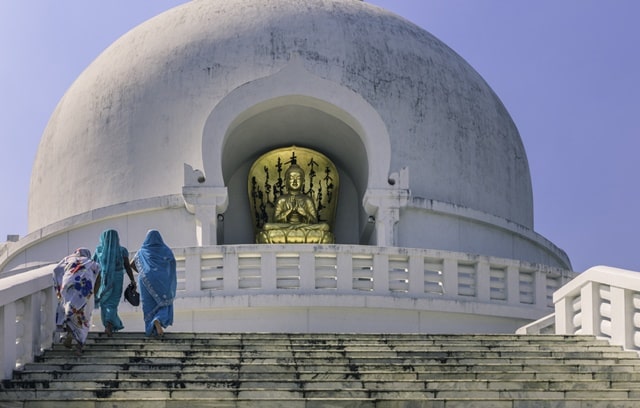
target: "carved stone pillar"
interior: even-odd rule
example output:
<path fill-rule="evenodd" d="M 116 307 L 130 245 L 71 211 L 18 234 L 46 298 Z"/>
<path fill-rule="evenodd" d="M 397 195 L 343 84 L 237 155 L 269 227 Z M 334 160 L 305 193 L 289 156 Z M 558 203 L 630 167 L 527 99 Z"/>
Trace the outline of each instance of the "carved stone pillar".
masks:
<path fill-rule="evenodd" d="M 376 246 L 397 246 L 397 236 L 396 225 L 399 221 L 400 217 L 400 209 L 407 205 L 410 195 L 408 177 L 408 169 L 404 168 L 398 173 L 393 173 L 389 178 L 389 182 L 390 188 L 380 189 L 368 189 L 365 194 L 363 200 L 364 208 L 368 215 L 375 218 Z"/>
<path fill-rule="evenodd" d="M 228 204 L 228 192 L 226 187 L 218 187 L 206 185 L 206 181 L 202 173 L 198 170 L 193 170 L 190 165 L 185 164 L 185 184 L 183 187 L 182 192 L 186 207 L 189 212 L 195 215 L 196 221 L 196 239 L 199 246 L 204 246 L 217 245 L 217 233 L 218 215 L 226 211 Z"/>

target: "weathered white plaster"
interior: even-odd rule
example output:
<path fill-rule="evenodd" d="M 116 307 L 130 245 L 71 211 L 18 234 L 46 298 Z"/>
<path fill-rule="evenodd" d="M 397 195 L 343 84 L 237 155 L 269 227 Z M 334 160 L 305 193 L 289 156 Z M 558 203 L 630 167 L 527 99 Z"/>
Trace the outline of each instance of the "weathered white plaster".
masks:
<path fill-rule="evenodd" d="M 343 1 L 277 0 L 268 3 L 243 0 L 220 2 L 196 1 L 177 7 L 135 28 L 113 44 L 86 69 L 64 96 L 45 130 L 33 170 L 29 209 L 29 231 L 35 233 L 99 208 L 106 209 L 153 198 L 182 195 L 185 184 L 185 163 L 205 176 L 201 187 L 227 188 L 228 202 L 237 202 L 247 192 L 229 189 L 229 183 L 248 162 L 269 148 L 296 143 L 314 147 L 329 155 L 353 185 L 348 195 L 358 197 L 357 214 L 345 217 L 356 222 L 355 230 L 344 232 L 345 242 L 376 243 L 399 241 L 410 247 L 423 247 L 423 238 L 402 231 L 402 211 L 386 210 L 386 225 L 379 216 L 377 231 L 370 231 L 362 200 L 367 191 L 391 189 L 388 176 L 408 167 L 412 175 L 407 191 L 418 197 L 472 209 L 532 229 L 531 185 L 526 156 L 516 129 L 502 104 L 478 74 L 461 58 L 429 33 L 398 17 L 364 2 Z M 233 212 L 237 206 L 226 207 L 216 198 L 215 205 L 187 222 L 193 231 L 187 242 L 174 241 L 176 246 L 189 245 L 193 238 L 202 245 L 223 241 L 231 219 L 241 218 L 239 214 L 226 214 L 220 224 L 216 216 L 222 212 Z M 75 161 L 59 165 L 71 149 L 84 151 Z M 482 247 L 469 243 L 464 250 L 481 253 Z M 540 251 L 526 242 L 522 253 Z"/>

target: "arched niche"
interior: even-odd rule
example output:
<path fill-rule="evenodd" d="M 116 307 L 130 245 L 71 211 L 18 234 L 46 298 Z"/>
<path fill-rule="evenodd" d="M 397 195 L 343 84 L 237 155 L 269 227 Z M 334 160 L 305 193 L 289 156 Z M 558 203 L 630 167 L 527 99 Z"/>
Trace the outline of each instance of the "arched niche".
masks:
<path fill-rule="evenodd" d="M 337 166 L 342 184 L 339 198 L 335 232 L 337 243 L 361 243 L 367 216 L 362 205 L 362 199 L 367 189 L 387 187 L 390 161 L 390 142 L 386 127 L 377 112 L 359 95 L 333 82 L 322 79 L 306 71 L 297 58 L 276 74 L 247 83 L 230 92 L 212 111 L 204 127 L 202 146 L 203 163 L 207 187 L 227 187 L 229 204 L 220 227 L 225 231 L 219 243 L 236 244 L 253 242 L 246 187 L 249 168 L 255 159 L 264 153 L 275 148 L 292 145 L 314 149 L 331 158 Z"/>

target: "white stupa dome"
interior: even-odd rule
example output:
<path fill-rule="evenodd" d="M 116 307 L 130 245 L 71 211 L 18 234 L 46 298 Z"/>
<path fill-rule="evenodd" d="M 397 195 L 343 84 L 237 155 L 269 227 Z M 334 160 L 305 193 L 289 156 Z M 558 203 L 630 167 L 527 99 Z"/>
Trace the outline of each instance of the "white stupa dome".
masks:
<path fill-rule="evenodd" d="M 171 216 L 159 220 L 171 226 L 168 241 L 177 246 L 194 245 L 193 221 L 185 208 L 176 209 L 175 199 L 189 183 L 184 164 L 200 170 L 207 180 L 202 187 L 227 189 L 229 206 L 223 211 L 226 226 L 220 244 L 250 243 L 252 235 L 246 210 L 246 173 L 254 159 L 270 149 L 294 144 L 315 149 L 335 160 L 343 181 L 336 237 L 337 244 L 366 244 L 367 192 L 401 187 L 410 192 L 409 203 L 401 208 L 395 242 L 397 246 L 463 251 L 571 267 L 564 252 L 533 232 L 533 206 L 531 182 L 525 150 L 514 123 L 502 103 L 480 75 L 444 43 L 411 22 L 366 2 L 350 0 L 195 0 L 164 13 L 131 30 L 103 52 L 75 81 L 58 105 L 44 133 L 33 168 L 28 211 L 30 233 L 56 225 L 71 229 L 70 224 L 115 218 L 148 209 L 141 203 L 152 202 L 153 211 L 172 208 Z"/>

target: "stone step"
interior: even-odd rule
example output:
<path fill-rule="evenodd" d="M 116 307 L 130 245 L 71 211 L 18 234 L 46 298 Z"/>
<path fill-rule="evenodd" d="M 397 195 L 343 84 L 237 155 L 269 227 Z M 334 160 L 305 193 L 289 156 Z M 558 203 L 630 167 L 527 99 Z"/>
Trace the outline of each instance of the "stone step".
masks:
<path fill-rule="evenodd" d="M 306 343 L 302 341 L 276 341 L 266 338 L 261 342 L 256 339 L 248 340 L 194 339 L 185 339 L 181 337 L 165 335 L 162 339 L 152 338 L 142 338 L 120 337 L 119 333 L 112 338 L 95 338 L 89 337 L 87 344 L 120 344 L 124 339 L 130 346 L 137 347 L 141 345 L 148 346 L 158 343 L 185 344 L 205 346 L 214 346 L 222 349 L 227 348 L 240 348 L 265 347 L 314 349 L 335 348 L 347 348 L 352 347 L 365 349 L 378 348 L 397 348 L 409 350 L 413 349 L 462 350 L 468 348 L 483 349 L 513 349 L 518 348 L 535 350 L 562 349 L 578 350 L 591 349 L 611 350 L 613 347 L 606 344 L 595 344 L 583 342 L 557 342 L 535 343 L 524 341 L 505 341 L 489 344 L 478 342 L 455 343 L 447 344 L 445 340 L 439 342 L 421 341 L 393 342 L 389 341 L 374 343 L 369 343 L 352 341 L 334 342 L 320 342 Z"/>
<path fill-rule="evenodd" d="M 117 353 L 118 357 L 137 358 L 153 357 L 160 358 L 205 358 L 209 359 L 214 358 L 227 360 L 232 359 L 255 359 L 294 358 L 298 360 L 311 361 L 319 359 L 341 359 L 348 358 L 353 360 L 376 359 L 406 359 L 433 360 L 463 359 L 559 359 L 563 360 L 570 359 L 627 359 L 635 362 L 638 358 L 628 353 L 615 351 L 611 352 L 573 352 L 542 351 L 530 352 L 506 351 L 462 351 L 458 352 L 444 351 L 405 351 L 373 350 L 369 351 L 351 350 L 317 350 L 313 351 L 303 350 L 238 350 L 234 351 L 228 350 L 202 349 L 177 350 L 173 347 L 168 347 L 164 350 L 158 349 L 139 349 L 135 350 L 117 348 L 94 347 L 86 349 L 83 358 L 98 358 L 106 353 Z M 70 354 L 69 350 L 57 348 L 48 353 L 47 359 L 61 358 L 68 359 Z"/>
<path fill-rule="evenodd" d="M 111 398 L 109 402 L 108 408 L 126 408 L 130 407 L 145 408 L 179 408 L 183 407 L 198 408 L 207 408 L 213 406 L 220 408 L 320 408 L 436 408 L 453 408 L 514 408 L 512 400 L 502 399 L 488 399 L 480 400 L 459 398 L 455 399 L 442 399 L 438 398 L 406 401 L 394 399 L 340 399 L 336 398 L 310 399 L 264 399 L 260 400 L 235 398 L 226 400 L 220 399 L 216 400 L 214 406 L 209 399 L 156 399 L 148 398 L 144 400 L 134 399 L 119 399 Z M 638 408 L 638 400 L 616 399 L 606 401 L 586 403 L 581 399 L 575 400 L 566 398 L 555 402 L 544 399 L 521 399 L 517 407 L 525 408 L 554 407 L 625 408 Z M 102 407 L 100 400 L 94 401 L 60 399 L 47 401 L 36 400 L 29 402 L 28 408 L 57 408 L 61 407 L 70 408 Z"/>
<path fill-rule="evenodd" d="M 93 342 L 88 342 L 87 346 L 91 345 L 90 350 L 100 351 L 115 347 L 125 351 L 166 350 L 191 352 L 242 353 L 260 353 L 286 352 L 303 354 L 324 353 L 331 353 L 338 354 L 347 352 L 357 354 L 385 353 L 389 355 L 403 354 L 407 355 L 431 353 L 438 354 L 485 353 L 493 355 L 506 355 L 518 353 L 536 355 L 566 355 L 571 356 L 584 355 L 605 356 L 637 358 L 637 353 L 610 346 L 608 347 L 600 346 L 577 349 L 564 345 L 542 348 L 512 347 L 502 346 L 504 347 L 487 348 L 475 346 L 447 348 L 445 344 L 437 347 L 419 346 L 388 346 L 365 347 L 360 345 L 338 346 L 324 346 L 304 347 L 300 346 L 265 344 L 267 345 L 254 345 L 240 344 L 233 346 L 220 346 L 213 344 L 195 344 L 184 341 L 179 342 L 162 340 L 139 342 L 128 341 L 122 345 L 123 340 L 116 340 Z M 66 350 L 59 343 L 52 347 L 53 352 Z"/>
<path fill-rule="evenodd" d="M 280 344 L 265 340 L 268 344 L 241 342 L 221 344 L 217 342 L 202 341 L 198 342 L 189 341 L 188 347 L 184 345 L 185 340 L 178 338 L 170 339 L 166 338 L 161 340 L 131 339 L 123 347 L 127 349 L 156 349 L 164 347 L 168 344 L 175 344 L 176 350 L 214 348 L 218 350 L 277 350 L 310 351 L 316 350 L 365 352 L 374 351 L 417 352 L 436 352 L 440 351 L 455 352 L 467 351 L 490 352 L 551 352 L 560 353 L 595 352 L 614 353 L 622 355 L 634 356 L 635 352 L 626 352 L 619 348 L 603 345 L 590 345 L 585 343 L 581 345 L 569 344 L 554 344 L 524 345 L 516 343 L 501 344 L 492 346 L 487 345 L 483 346 L 478 344 L 456 345 L 439 344 L 435 345 L 423 344 L 360 344 L 356 343 L 331 345 L 327 344 L 295 345 L 289 343 Z M 121 345 L 121 340 L 112 339 L 92 339 L 87 343 L 102 347 L 108 347 L 114 345 Z"/>
<path fill-rule="evenodd" d="M 497 353 L 506 354 L 513 353 L 558 355 L 562 354 L 569 355 L 579 353 L 587 353 L 634 358 L 638 355 L 634 352 L 613 349 L 609 347 L 600 346 L 578 349 L 567 347 L 560 347 L 552 348 L 507 346 L 494 348 L 471 346 L 464 347 L 428 346 L 380 346 L 370 347 L 354 346 L 332 347 L 328 346 L 300 347 L 257 346 L 243 345 L 225 346 L 201 344 L 196 345 L 188 344 L 155 342 L 155 343 L 126 344 L 114 343 L 93 343 L 91 349 L 93 351 L 101 351 L 116 348 L 125 351 L 135 351 L 146 350 L 159 351 L 166 350 L 169 344 L 172 351 L 195 352 L 237 353 L 242 352 L 281 352 L 288 351 L 292 353 L 342 353 L 346 352 L 359 353 L 368 353 L 387 352 L 410 354 L 415 353 L 445 353 L 449 354 L 462 353 Z M 53 351 L 66 351 L 62 345 L 54 345 Z"/>
<path fill-rule="evenodd" d="M 167 380 L 161 379 L 130 379 L 100 380 L 93 378 L 86 378 L 72 381 L 59 379 L 33 380 L 14 380 L 8 389 L 65 390 L 73 391 L 77 390 L 104 389 L 116 388 L 120 390 L 153 389 L 186 389 L 191 390 L 227 388 L 233 388 L 239 391 L 258 390 L 300 391 L 335 390 L 339 392 L 367 389 L 385 392 L 403 390 L 419 391 L 458 390 L 462 391 L 491 390 L 525 390 L 529 391 L 536 390 L 544 391 L 553 390 L 567 391 L 584 390 L 640 390 L 640 383 L 628 381 L 594 380 L 590 379 L 580 380 L 568 377 L 558 380 L 549 380 L 529 379 L 525 380 L 509 379 L 452 379 L 446 380 L 433 378 L 428 380 L 416 379 L 397 379 L 385 380 L 375 379 L 367 380 L 355 375 L 349 378 L 335 379 L 308 379 L 304 381 L 298 378 L 280 379 L 271 377 L 264 379 L 255 378 L 251 379 L 223 378 L 216 379 L 204 378 L 189 380 L 183 378 Z"/>
<path fill-rule="evenodd" d="M 320 340 L 326 338 L 341 339 L 369 339 L 400 338 L 398 339 L 425 338 L 462 339 L 462 340 L 475 339 L 498 339 L 502 338 L 545 339 L 568 339 L 571 341 L 578 341 L 597 342 L 603 340 L 587 335 L 540 334 L 542 335 L 526 334 L 500 333 L 477 333 L 459 334 L 437 333 L 369 333 L 329 332 L 179 332 L 171 331 L 166 334 L 180 335 L 186 338 L 215 337 L 234 338 L 249 338 L 253 337 L 262 338 L 309 338 L 315 340 Z M 142 337 L 145 335 L 141 332 L 129 331 L 119 331 L 117 335 L 127 335 L 133 337 Z M 101 331 L 91 331 L 91 335 L 104 335 Z"/>
<path fill-rule="evenodd" d="M 153 342 L 131 342 L 121 347 L 127 350 L 141 350 L 145 349 L 154 350 L 165 348 L 169 345 L 174 345 L 176 350 L 195 350 L 214 349 L 220 351 L 244 351 L 249 352 L 253 350 L 270 351 L 279 351 L 288 350 L 292 352 L 312 352 L 316 351 L 329 352 L 362 352 L 430 353 L 445 352 L 451 353 L 468 352 L 513 353 L 519 352 L 534 353 L 581 353 L 585 352 L 596 353 L 606 353 L 633 357 L 636 353 L 605 346 L 592 346 L 574 347 L 570 345 L 557 345 L 552 347 L 505 345 L 492 347 L 473 345 L 462 346 L 430 345 L 395 345 L 391 344 L 381 345 L 323 345 L 305 346 L 271 344 L 267 345 L 249 344 L 220 345 L 213 343 L 191 343 L 185 346 L 184 341 L 175 340 L 171 341 L 162 340 Z M 109 341 L 89 342 L 99 349 L 122 346 L 118 341 Z M 56 345 L 53 349 L 61 349 L 61 345 Z"/>
<path fill-rule="evenodd" d="M 156 372 L 227 372 L 252 373 L 288 372 L 309 373 L 342 372 L 354 372 L 365 373 L 369 372 L 410 373 L 422 375 L 439 375 L 445 373 L 562 373 L 570 374 L 583 373 L 592 373 L 609 374 L 622 373 L 630 375 L 636 375 L 640 374 L 640 368 L 635 364 L 618 363 L 613 365 L 564 363 L 525 365 L 516 365 L 507 363 L 497 364 L 491 364 L 483 362 L 476 364 L 443 364 L 435 365 L 427 363 L 415 363 L 411 365 L 401 364 L 375 364 L 355 366 L 351 364 L 331 364 L 324 362 L 314 365 L 309 365 L 302 367 L 294 363 L 275 362 L 270 364 L 243 364 L 237 363 L 229 364 L 218 361 L 212 363 L 187 361 L 151 363 L 146 362 L 115 364 L 105 363 L 101 364 L 91 361 L 66 362 L 54 364 L 49 361 L 36 364 L 29 364 L 15 375 L 19 376 L 33 371 L 54 373 L 58 375 L 64 373 L 117 372 L 137 372 L 141 371 Z"/>
<path fill-rule="evenodd" d="M 259 401 L 236 398 L 224 400 L 216 400 L 214 406 L 208 399 L 156 399 L 148 398 L 144 400 L 134 399 L 119 399 L 111 398 L 109 402 L 108 408 L 179 408 L 183 407 L 198 408 L 207 408 L 213 406 L 220 408 L 320 408 L 414 408 L 506 408 L 520 407 L 524 408 L 555 407 L 624 408 L 637 408 L 638 401 L 623 399 L 613 399 L 609 401 L 595 401 L 585 404 L 585 400 L 563 399 L 554 404 L 545 399 L 520 399 L 521 404 L 513 405 L 512 400 L 500 399 L 491 399 L 477 400 L 459 398 L 455 399 L 440 399 L 440 398 L 404 401 L 395 399 L 390 400 L 369 398 L 363 399 L 350 399 L 346 400 L 335 398 L 313 399 L 263 399 Z M 103 407 L 99 400 L 93 405 L 94 401 L 60 399 L 56 400 L 44 401 L 29 401 L 28 408 L 57 408 L 61 407 L 70 408 Z"/>
<path fill-rule="evenodd" d="M 222 344 L 226 342 L 230 344 L 241 342 L 247 344 L 255 343 L 280 344 L 293 344 L 300 342 L 306 345 L 346 344 L 356 342 L 360 344 L 386 344 L 390 343 L 409 344 L 413 343 L 426 344 L 440 344 L 461 345 L 471 344 L 478 345 L 494 345 L 499 346 L 509 342 L 516 344 L 534 344 L 547 345 L 556 343 L 561 344 L 579 344 L 608 346 L 608 341 L 601 339 L 595 339 L 589 336 L 535 335 L 508 335 L 502 334 L 474 335 L 455 335 L 383 334 L 379 335 L 329 334 L 320 333 L 306 334 L 243 333 L 239 334 L 213 333 L 185 333 L 167 332 L 162 341 L 179 340 L 193 342 L 216 342 Z M 118 332 L 112 337 L 108 337 L 102 333 L 92 332 L 89 338 L 89 342 L 103 340 L 108 341 L 122 339 L 153 341 L 156 339 L 145 337 L 142 333 L 126 332 Z"/>
<path fill-rule="evenodd" d="M 631 390 L 620 388 L 601 388 L 599 384 L 579 383 L 574 386 L 566 386 L 559 382 L 550 384 L 536 383 L 525 385 L 521 382 L 501 382 L 492 386 L 488 383 L 474 381 L 432 382 L 419 384 L 414 382 L 397 382 L 397 386 L 387 383 L 348 381 L 312 383 L 307 388 L 294 383 L 266 381 L 244 383 L 228 382 L 169 382 L 163 381 L 149 382 L 146 388 L 141 382 L 119 385 L 115 382 L 88 382 L 73 384 L 78 387 L 65 386 L 54 382 L 50 387 L 13 388 L 3 389 L 3 400 L 10 399 L 12 394 L 22 396 L 56 398 L 63 396 L 70 399 L 85 398 L 103 398 L 116 393 L 121 397 L 137 395 L 143 395 L 160 397 L 164 393 L 180 393 L 180 397 L 192 398 L 207 394 L 219 394 L 222 398 L 226 393 L 245 394 L 251 393 L 262 398 L 272 398 L 277 395 L 296 395 L 300 398 L 319 398 L 334 397 L 347 398 L 356 397 L 397 398 L 399 392 L 413 398 L 419 395 L 443 398 L 445 393 L 449 393 L 447 398 L 456 397 L 455 392 L 469 393 L 464 397 L 491 398 L 509 395 L 530 398 L 535 394 L 537 399 L 545 396 L 552 399 L 562 395 L 577 399 L 591 399 L 600 400 L 606 397 L 626 397 L 636 399 L 640 397 L 640 391 L 637 387 Z"/>
<path fill-rule="evenodd" d="M 620 348 L 605 344 L 573 343 L 569 342 L 532 344 L 528 342 L 503 342 L 499 344 L 482 344 L 478 343 L 456 344 L 421 342 L 384 342 L 380 343 L 342 342 L 333 344 L 327 343 L 282 342 L 265 339 L 263 344 L 259 340 L 245 341 L 226 341 L 186 339 L 175 337 L 166 336 L 161 339 L 151 338 L 132 338 L 128 337 L 120 338 L 116 336 L 111 338 L 95 338 L 89 337 L 87 344 L 99 346 L 121 345 L 127 348 L 142 348 L 147 347 L 152 348 L 167 344 L 171 344 L 181 348 L 189 347 L 198 348 L 214 347 L 221 350 L 252 349 L 281 349 L 304 350 L 341 350 L 345 349 L 354 350 L 390 350 L 409 351 L 413 350 L 430 351 L 440 351 L 444 350 L 453 351 L 475 350 L 488 351 L 506 350 L 539 351 L 575 351 L 624 351 Z"/>
<path fill-rule="evenodd" d="M 640 364 L 626 359 L 606 358 L 599 359 L 595 358 L 581 359 L 542 357 L 524 358 L 520 357 L 504 358 L 478 357 L 470 358 L 464 357 L 430 358 L 422 358 L 365 357 L 355 358 L 351 357 L 338 359 L 281 357 L 275 356 L 269 358 L 245 356 L 241 358 L 237 357 L 187 357 L 183 356 L 165 357 L 156 355 L 131 357 L 107 355 L 87 356 L 92 364 L 101 365 L 105 364 L 132 367 L 143 365 L 151 366 L 160 364 L 219 365 L 236 365 L 241 364 L 246 366 L 255 365 L 292 365 L 309 369 L 314 369 L 319 366 L 331 366 L 335 367 L 399 365 L 403 366 L 430 365 L 459 365 L 474 366 L 497 365 L 514 365 L 519 366 L 534 365 L 541 366 L 576 365 L 596 367 L 600 366 L 625 365 L 633 366 L 640 370 Z M 78 357 L 72 356 L 52 356 L 45 359 L 39 358 L 38 361 L 50 364 L 64 365 L 77 361 Z"/>
<path fill-rule="evenodd" d="M 101 371 L 96 371 L 93 366 L 86 366 L 84 370 L 67 371 L 57 370 L 26 370 L 16 373 L 13 379 L 22 381 L 49 380 L 85 380 L 90 373 L 92 380 L 140 380 L 145 379 L 194 381 L 199 380 L 235 380 L 239 381 L 263 379 L 266 373 L 272 379 L 282 379 L 306 381 L 357 378 L 362 381 L 427 380 L 500 380 L 509 379 L 513 380 L 572 381 L 600 380 L 624 382 L 640 381 L 640 372 L 598 372 L 552 371 L 515 371 L 511 370 L 489 371 L 469 371 L 464 369 L 457 371 L 428 371 L 422 372 L 412 371 L 408 372 L 390 370 L 366 371 L 361 369 L 356 372 L 331 368 L 315 371 L 301 371 L 292 367 L 285 369 L 275 366 L 260 370 L 233 370 L 226 367 L 216 367 L 206 370 L 186 369 L 180 366 L 153 370 L 139 370 L 131 369 L 123 371 L 114 366 L 111 371 L 103 367 Z"/>
<path fill-rule="evenodd" d="M 565 407 L 567 400 L 582 401 L 581 407 L 594 407 L 598 401 L 610 403 L 602 406 L 619 407 L 610 402 L 614 400 L 627 401 L 635 401 L 636 405 L 640 400 L 640 393 L 635 391 L 613 390 L 597 390 L 593 391 L 579 390 L 572 391 L 552 390 L 465 390 L 431 390 L 418 391 L 402 390 L 382 391 L 362 389 L 344 390 L 331 389 L 321 390 L 286 390 L 268 389 L 262 390 L 206 389 L 195 390 L 175 389 L 152 389 L 125 390 L 115 389 L 78 390 L 71 393 L 66 390 L 11 390 L 3 393 L 2 405 L 9 406 L 9 401 L 26 402 L 30 408 L 32 401 L 69 400 L 101 401 L 101 406 L 113 406 L 112 401 L 121 399 L 136 400 L 162 399 L 167 400 L 202 399 L 219 401 L 224 400 L 230 401 L 247 399 L 253 400 L 256 406 L 262 407 L 262 400 L 298 400 L 303 399 L 308 402 L 321 399 L 349 401 L 353 404 L 362 401 L 395 400 L 408 402 L 414 400 L 413 406 L 422 406 L 420 401 L 435 400 L 446 401 L 446 405 L 438 405 L 449 407 L 449 401 L 464 401 L 469 402 L 487 400 L 496 400 L 509 401 L 509 407 L 526 405 L 521 404 L 514 405 L 513 401 L 539 400 L 544 402 L 534 407 L 556 406 Z M 468 407 L 476 407 L 474 402 Z"/>

